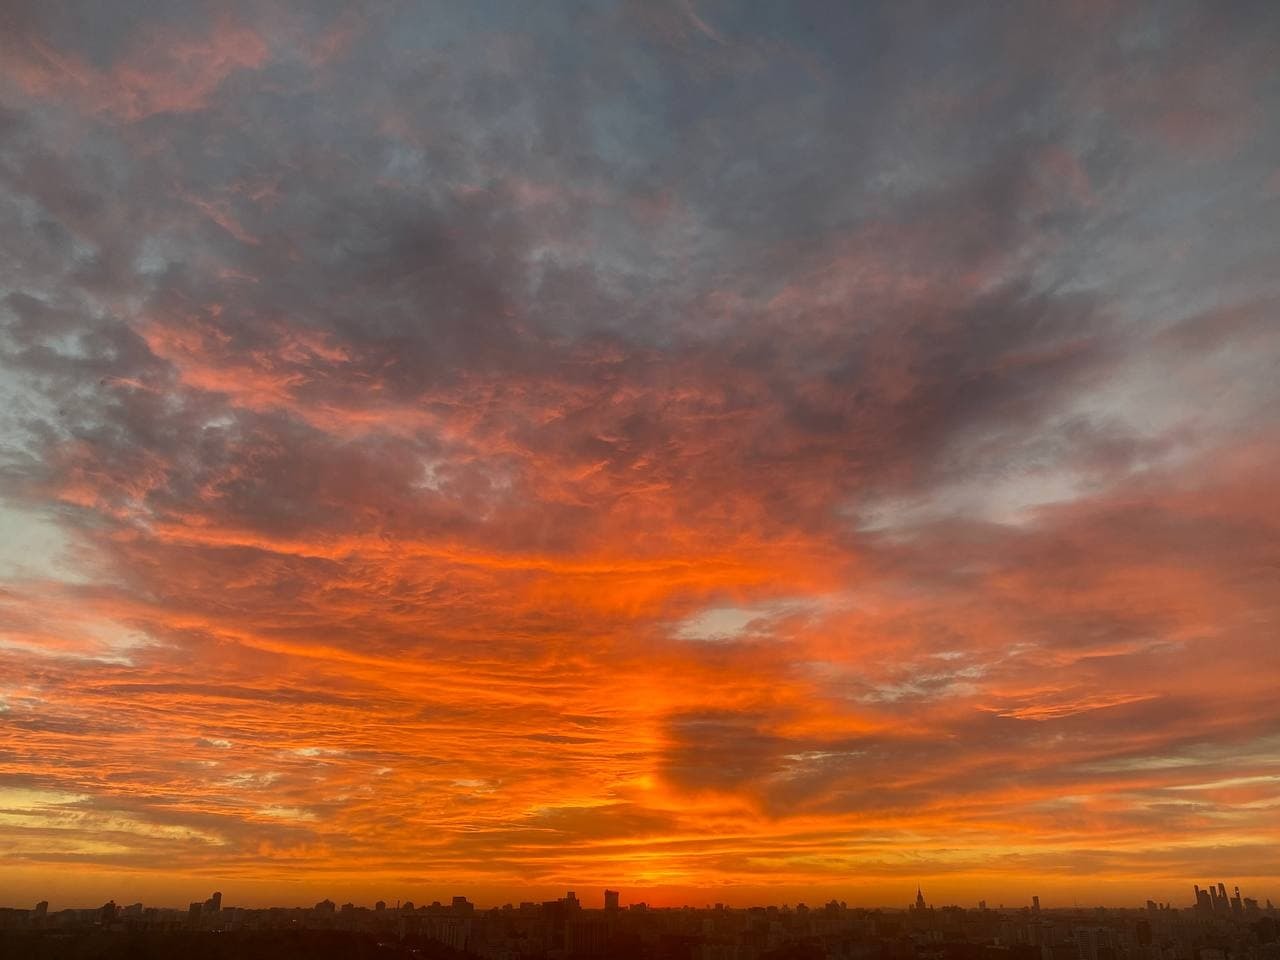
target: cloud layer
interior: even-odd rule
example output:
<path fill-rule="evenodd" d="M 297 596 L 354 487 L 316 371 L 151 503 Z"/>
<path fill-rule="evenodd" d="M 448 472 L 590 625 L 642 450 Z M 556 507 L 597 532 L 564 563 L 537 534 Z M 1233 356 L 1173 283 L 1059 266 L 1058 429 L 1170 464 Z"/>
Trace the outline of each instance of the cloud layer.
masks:
<path fill-rule="evenodd" d="M 1081 1 L 976 11 L 817 3 L 754 11 L 723 3 L 348 6 L 174 4 L 131 18 L 95 5 L 6 4 L 0 52 L 0 893 L 6 900 L 192 894 L 216 882 L 243 901 L 280 902 L 318 890 L 426 898 L 466 888 L 486 902 L 608 884 L 658 901 L 823 898 L 894 904 L 921 877 L 942 897 L 1180 897 L 1189 881 L 1235 877 L 1258 895 L 1280 896 L 1280 644 L 1280 325 L 1279 16 L 1271 4 L 1171 4 L 1154 14 Z"/>

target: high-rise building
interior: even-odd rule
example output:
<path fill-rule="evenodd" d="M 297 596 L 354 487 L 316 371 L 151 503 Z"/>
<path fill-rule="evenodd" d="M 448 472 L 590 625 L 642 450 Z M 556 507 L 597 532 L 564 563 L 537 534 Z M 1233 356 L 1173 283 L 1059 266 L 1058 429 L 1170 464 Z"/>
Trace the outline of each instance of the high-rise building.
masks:
<path fill-rule="evenodd" d="M 1196 902 L 1196 908 L 1199 912 L 1208 913 L 1212 912 L 1213 908 L 1213 901 L 1211 887 L 1209 891 L 1203 890 L 1196 884 L 1194 887 Z"/>
<path fill-rule="evenodd" d="M 564 948 L 567 955 L 579 957 L 600 957 L 606 954 L 608 946 L 608 922 L 598 915 L 584 914 L 568 920 L 565 925 L 564 936 Z"/>
<path fill-rule="evenodd" d="M 1038 914 L 1041 910 L 1040 899 L 1038 895 L 1034 895 L 1032 898 L 1032 908 L 1033 912 Z"/>
<path fill-rule="evenodd" d="M 1079 960 L 1099 960 L 1110 952 L 1113 947 L 1113 932 L 1105 927 L 1078 927 L 1073 929 L 1072 935 L 1075 941 Z"/>
<path fill-rule="evenodd" d="M 606 889 L 604 892 L 604 908 L 608 911 L 615 911 L 619 910 L 619 891 L 611 890 Z"/>

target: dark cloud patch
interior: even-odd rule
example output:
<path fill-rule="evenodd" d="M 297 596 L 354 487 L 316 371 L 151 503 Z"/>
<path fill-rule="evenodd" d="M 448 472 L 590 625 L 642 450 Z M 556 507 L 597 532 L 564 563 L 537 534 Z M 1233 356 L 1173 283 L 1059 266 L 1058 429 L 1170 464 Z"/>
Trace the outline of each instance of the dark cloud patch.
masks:
<path fill-rule="evenodd" d="M 713 712 L 680 715 L 669 719 L 667 727 L 670 744 L 666 752 L 665 769 L 666 776 L 685 789 L 730 791 L 740 789 L 777 771 L 788 746 L 787 741 L 767 731 L 767 726 L 746 715 Z"/>

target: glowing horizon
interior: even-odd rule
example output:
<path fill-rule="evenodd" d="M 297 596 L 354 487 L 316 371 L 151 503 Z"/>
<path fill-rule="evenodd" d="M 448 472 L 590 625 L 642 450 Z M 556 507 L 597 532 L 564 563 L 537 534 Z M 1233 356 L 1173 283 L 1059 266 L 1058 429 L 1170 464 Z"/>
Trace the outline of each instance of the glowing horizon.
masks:
<path fill-rule="evenodd" d="M 1223 880 L 1280 901 L 1280 322 L 1280 10 L 1201 4 L 1146 10 L 1079 1 L 939 13 L 907 4 L 745 6 L 665 1 L 298 11 L 273 3 L 171 4 L 142 16 L 74 4 L 11 3 L 0 43 L 0 903 L 183 902 L 219 889 L 240 905 L 472 897 L 485 905 L 617 888 L 626 902 L 907 904 L 920 881 L 933 903 L 1189 904 L 1191 884 Z"/>

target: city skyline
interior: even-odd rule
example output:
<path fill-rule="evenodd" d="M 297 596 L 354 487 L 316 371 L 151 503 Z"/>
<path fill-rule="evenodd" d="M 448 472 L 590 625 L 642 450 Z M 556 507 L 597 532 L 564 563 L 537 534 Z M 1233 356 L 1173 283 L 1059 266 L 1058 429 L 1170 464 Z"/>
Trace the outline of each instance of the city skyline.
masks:
<path fill-rule="evenodd" d="M 7 0 L 0 5 L 0 904 L 193 901 L 218 888 L 244 905 L 467 895 L 489 904 L 605 887 L 656 905 L 831 901 L 877 906 L 920 883 L 933 902 L 1182 903 L 1191 885 L 1223 882 L 1280 899 L 1280 3 L 1045 0 L 1001 4 L 692 0 L 419 3 Z"/>
<path fill-rule="evenodd" d="M 602 890 L 597 904 L 571 890 L 558 898 L 485 908 L 460 894 L 428 904 L 377 902 L 371 906 L 325 899 L 309 907 L 246 908 L 225 900 L 220 890 L 184 910 L 110 901 L 96 908 L 53 910 L 45 900 L 28 909 L 0 908 L 0 952 L 56 958 L 92 955 L 115 958 L 188 956 L 194 950 L 211 957 L 342 957 L 361 956 L 497 960 L 871 960 L 1159 960 L 1272 960 L 1280 949 L 1280 915 L 1269 899 L 1264 905 L 1220 881 L 1204 890 L 1194 884 L 1195 906 L 1186 909 L 1149 900 L 1141 908 L 1048 908 L 1033 894 L 1030 904 L 1012 909 L 931 904 L 918 885 L 914 902 L 901 909 L 861 909 L 835 899 L 814 907 L 805 904 L 655 908 L 643 902 L 621 905 L 619 890 Z"/>
<path fill-rule="evenodd" d="M 821 909 L 825 903 L 736 903 L 729 901 L 661 904 L 643 900 L 623 900 L 621 891 L 601 887 L 580 897 L 577 890 L 568 890 L 563 897 L 527 897 L 505 903 L 472 901 L 466 894 L 451 894 L 428 902 L 407 897 L 390 900 L 383 898 L 365 904 L 348 901 L 341 904 L 329 897 L 310 905 L 299 902 L 265 904 L 225 901 L 222 890 L 214 890 L 206 900 L 195 900 L 184 906 L 174 903 L 145 904 L 162 910 L 184 912 L 191 916 L 207 916 L 238 908 L 257 910 L 284 909 L 334 913 L 348 909 L 411 912 L 423 909 L 449 909 L 462 912 L 521 909 L 547 906 L 553 903 L 570 904 L 574 909 L 603 911 L 642 910 L 747 910 L 763 906 L 779 909 Z M 920 883 L 903 903 L 862 904 L 834 898 L 826 902 L 839 904 L 841 908 L 868 911 L 905 912 L 946 909 L 1033 913 L 1070 912 L 1094 909 L 1190 912 L 1241 917 L 1275 913 L 1276 907 L 1270 897 L 1244 896 L 1238 884 L 1233 884 L 1234 895 L 1228 897 L 1224 880 L 1203 888 L 1192 883 L 1190 903 L 1178 903 L 1148 899 L 1142 904 L 1042 903 L 1039 894 L 1029 894 L 1019 903 L 989 903 L 984 899 L 971 904 L 931 902 Z M 100 909 L 81 904 L 75 905 L 42 899 L 32 909 L 42 915 L 68 910 Z M 124 910 L 125 903 L 117 904 L 113 897 L 108 904 Z M 14 909 L 14 904 L 0 904 L 0 908 Z"/>

